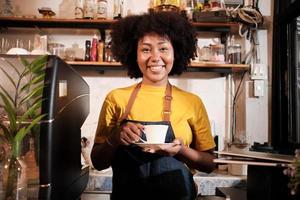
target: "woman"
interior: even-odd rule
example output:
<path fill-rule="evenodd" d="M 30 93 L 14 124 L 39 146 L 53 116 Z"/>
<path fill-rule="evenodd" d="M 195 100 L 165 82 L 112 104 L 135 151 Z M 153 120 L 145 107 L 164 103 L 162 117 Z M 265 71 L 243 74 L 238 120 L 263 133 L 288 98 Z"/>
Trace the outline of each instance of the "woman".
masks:
<path fill-rule="evenodd" d="M 112 29 L 112 50 L 116 60 L 120 61 L 128 70 L 128 75 L 132 78 L 142 77 L 142 81 L 138 84 L 123 88 L 115 89 L 108 94 L 102 106 L 94 144 L 91 156 L 94 167 L 99 170 L 112 166 L 113 172 L 113 184 L 112 199 L 194 199 L 196 195 L 196 190 L 190 169 L 195 169 L 206 172 L 211 172 L 215 166 L 213 162 L 214 157 L 213 152 L 215 146 L 210 129 L 209 120 L 204 105 L 198 96 L 171 85 L 168 80 L 168 75 L 181 74 L 196 52 L 196 39 L 194 30 L 187 20 L 179 14 L 171 12 L 156 12 L 135 16 L 129 16 L 115 23 Z M 165 142 L 172 143 L 168 148 L 157 149 L 141 148 L 135 144 L 145 137 L 143 130 L 146 124 L 165 124 L 169 126 Z"/>

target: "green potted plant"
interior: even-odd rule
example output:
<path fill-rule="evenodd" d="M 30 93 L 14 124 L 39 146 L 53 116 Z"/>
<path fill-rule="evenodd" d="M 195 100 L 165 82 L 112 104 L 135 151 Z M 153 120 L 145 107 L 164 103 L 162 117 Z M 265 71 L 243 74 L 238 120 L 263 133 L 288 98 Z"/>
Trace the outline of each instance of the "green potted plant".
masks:
<path fill-rule="evenodd" d="M 42 95 L 44 84 L 43 84 L 45 73 L 44 67 L 45 67 L 47 60 L 47 55 L 37 57 L 31 61 L 21 56 L 18 57 L 20 63 L 22 67 L 17 67 L 9 59 L 1 58 L 4 64 L 0 66 L 0 71 L 6 79 L 5 82 L 0 82 L 0 111 L 2 112 L 0 116 L 0 145 L 2 148 L 6 146 L 8 151 L 6 162 L 3 160 L 3 182 L 5 197 L 5 199 L 16 199 L 22 195 L 26 195 L 27 191 L 26 170 L 21 171 L 24 167 L 24 163 L 21 159 L 21 151 L 23 139 L 35 129 L 38 127 L 39 123 L 44 116 L 40 111 L 43 100 Z"/>

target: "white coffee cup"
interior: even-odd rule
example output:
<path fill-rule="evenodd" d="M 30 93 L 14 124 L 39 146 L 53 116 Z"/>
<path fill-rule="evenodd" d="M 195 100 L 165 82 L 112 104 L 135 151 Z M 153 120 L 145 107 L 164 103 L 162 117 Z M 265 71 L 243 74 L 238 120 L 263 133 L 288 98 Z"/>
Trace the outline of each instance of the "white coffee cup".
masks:
<path fill-rule="evenodd" d="M 165 140 L 168 128 L 168 125 L 154 124 L 150 125 L 144 125 L 144 132 L 146 136 L 146 139 L 147 143 L 165 143 Z"/>

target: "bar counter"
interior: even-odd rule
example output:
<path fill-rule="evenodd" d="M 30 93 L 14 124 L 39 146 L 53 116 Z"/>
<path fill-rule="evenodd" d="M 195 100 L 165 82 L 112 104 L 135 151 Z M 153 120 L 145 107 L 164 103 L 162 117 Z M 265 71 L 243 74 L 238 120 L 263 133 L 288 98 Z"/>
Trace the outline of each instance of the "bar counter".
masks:
<path fill-rule="evenodd" d="M 198 172 L 194 175 L 194 179 L 198 187 L 198 194 L 205 195 L 215 195 L 216 187 L 246 187 L 246 176 L 242 176 L 232 175 L 228 174 L 227 171 L 221 171 L 220 170 L 207 174 L 202 172 Z M 91 170 L 90 173 L 89 181 L 84 193 L 110 194 L 112 189 L 112 171 L 110 168 L 105 170 L 99 171 L 95 170 Z"/>

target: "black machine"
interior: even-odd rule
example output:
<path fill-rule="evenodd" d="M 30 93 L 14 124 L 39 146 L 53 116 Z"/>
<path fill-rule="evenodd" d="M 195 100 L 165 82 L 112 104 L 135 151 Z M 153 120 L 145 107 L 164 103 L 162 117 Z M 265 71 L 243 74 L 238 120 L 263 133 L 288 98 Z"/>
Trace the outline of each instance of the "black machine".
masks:
<path fill-rule="evenodd" d="M 46 68 L 46 74 L 44 82 L 45 87 L 43 93 L 44 102 L 42 106 L 42 113 L 47 113 L 46 119 L 41 123 L 40 146 L 40 180 L 39 199 L 79 199 L 81 194 L 87 185 L 89 174 L 88 167 L 82 169 L 81 160 L 81 127 L 89 113 L 89 86 L 77 72 L 57 56 L 49 56 Z"/>
<path fill-rule="evenodd" d="M 28 186 L 34 189 L 35 193 L 34 198 L 49 200 L 64 199 L 68 200 L 79 199 L 87 184 L 89 176 L 89 167 L 84 168 L 81 163 L 81 127 L 89 113 L 89 87 L 80 74 L 57 56 L 48 56 L 45 68 L 45 73 L 43 95 L 44 101 L 42 105 L 41 113 L 46 115 L 45 119 L 41 122 L 40 130 L 39 161 L 39 180 L 35 183 Z M 12 70 L 6 61 L 13 63 L 16 67 L 21 69 L 24 67 L 19 60 L 19 56 L 13 55 L 0 55 L 0 64 L 6 70 Z M 27 56 L 23 56 L 29 61 L 33 60 L 36 56 Z M 9 85 L 2 81 L 4 87 L 9 87 Z"/>

